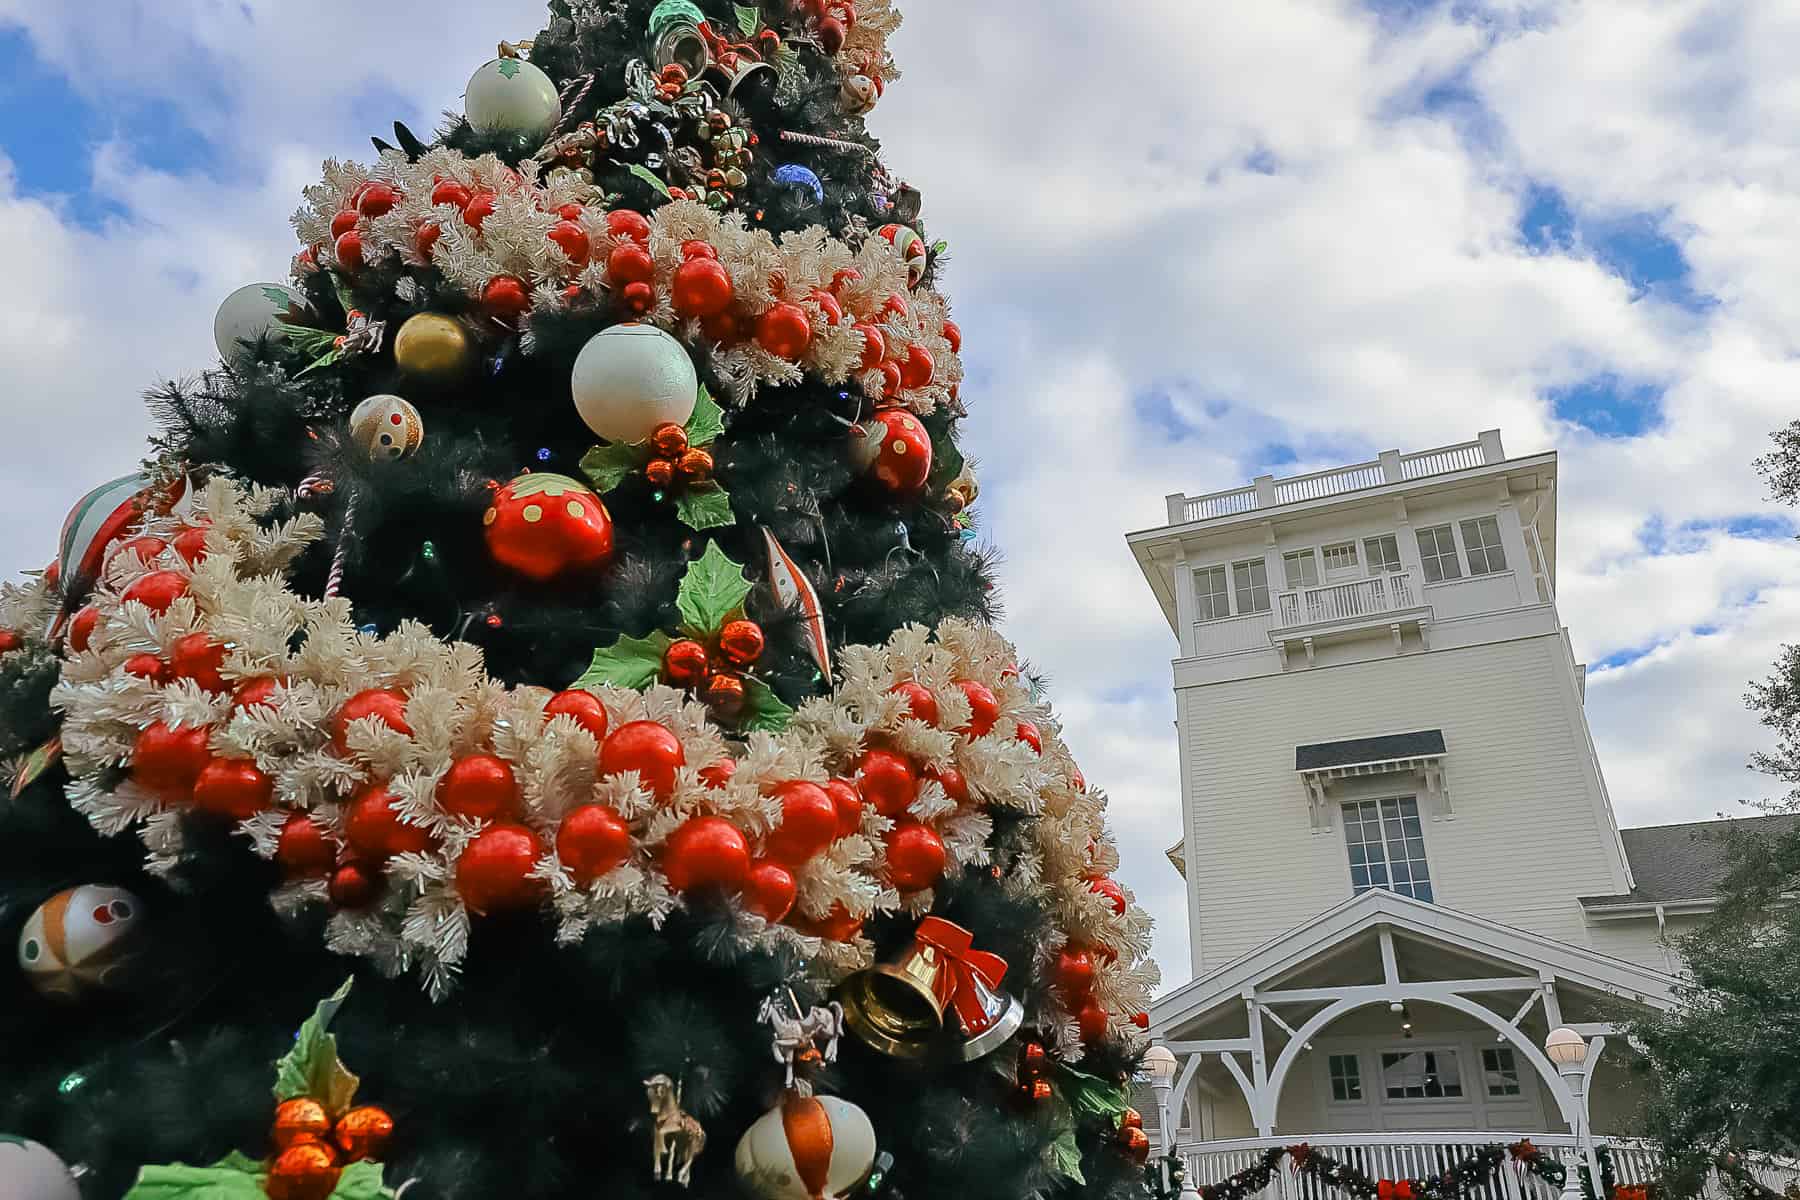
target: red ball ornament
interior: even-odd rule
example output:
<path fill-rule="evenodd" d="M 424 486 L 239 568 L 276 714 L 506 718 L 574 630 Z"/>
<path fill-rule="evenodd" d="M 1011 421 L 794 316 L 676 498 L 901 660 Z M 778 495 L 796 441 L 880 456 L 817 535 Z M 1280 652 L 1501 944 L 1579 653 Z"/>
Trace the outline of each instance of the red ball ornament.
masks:
<path fill-rule="evenodd" d="M 947 864 L 946 848 L 940 836 L 930 827 L 909 817 L 900 821 L 886 836 L 888 876 L 896 888 L 903 892 L 913 892 L 934 886 L 942 877 Z"/>
<path fill-rule="evenodd" d="M 716 247 L 705 241 L 696 239 L 686 241 L 682 244 L 681 251 L 684 261 L 702 258 L 714 260 L 718 260 L 718 253 Z"/>
<path fill-rule="evenodd" d="M 683 263 L 676 271 L 670 297 L 678 314 L 685 319 L 712 317 L 729 310 L 735 298 L 734 286 L 727 269 L 713 258 L 694 257 Z"/>
<path fill-rule="evenodd" d="M 339 266 L 345 271 L 353 272 L 361 268 L 364 264 L 362 239 L 357 231 L 353 229 L 337 237 L 334 244 L 334 253 Z"/>
<path fill-rule="evenodd" d="M 456 888 L 468 908 L 478 914 L 528 907 L 537 901 L 543 889 L 542 881 L 529 876 L 545 849 L 541 838 L 529 826 L 507 823 L 489 826 L 469 844 L 457 861 Z"/>
<path fill-rule="evenodd" d="M 581 727 L 594 736 L 597 741 L 603 741 L 608 730 L 609 716 L 601 700 L 591 692 L 572 688 L 556 694 L 545 708 L 545 720 L 560 716 L 569 716 Z"/>
<path fill-rule="evenodd" d="M 462 214 L 464 222 L 479 232 L 486 218 L 495 210 L 497 198 L 495 192 L 483 191 L 474 194 L 463 207 Z"/>
<path fill-rule="evenodd" d="M 169 665 L 155 655 L 147 652 L 132 655 L 125 662 L 122 668 L 125 674 L 159 684 L 165 683 L 171 678 Z"/>
<path fill-rule="evenodd" d="M 177 598 L 187 594 L 188 581 L 177 572 L 164 570 L 144 575 L 129 585 L 122 595 L 122 601 L 140 603 L 158 615 L 164 615 Z"/>
<path fill-rule="evenodd" d="M 735 675 L 720 672 L 712 675 L 701 690 L 701 697 L 717 716 L 728 719 L 736 717 L 742 710 L 748 698 L 748 691 L 743 679 Z"/>
<path fill-rule="evenodd" d="M 959 731 L 971 737 L 981 737 L 991 732 L 999 717 L 1000 708 L 999 703 L 991 689 L 976 681 L 960 681 L 957 686 L 961 689 L 968 700 L 971 708 L 970 722 Z"/>
<path fill-rule="evenodd" d="M 931 438 L 921 421 L 903 408 L 892 407 L 879 410 L 852 433 L 853 456 L 866 475 L 874 480 L 887 492 L 896 496 L 912 495 L 922 489 L 930 475 L 933 456 Z"/>
<path fill-rule="evenodd" d="M 466 209 L 474 195 L 468 187 L 454 180 L 447 179 L 436 182 L 429 201 L 433 207 L 448 204 L 460 210 Z"/>
<path fill-rule="evenodd" d="M 653 283 L 655 276 L 655 262 L 647 247 L 634 242 L 624 242 L 615 247 L 608 256 L 607 273 L 616 284 L 642 283 L 647 284 Z"/>
<path fill-rule="evenodd" d="M 625 286 L 621 294 L 621 298 L 626 308 L 635 315 L 641 316 L 647 313 L 656 305 L 656 292 L 650 283 L 634 282 Z"/>
<path fill-rule="evenodd" d="M 579 269 L 587 265 L 591 252 L 591 242 L 586 230 L 578 221 L 565 219 L 553 225 L 547 233 L 548 239 L 557 245 L 569 259 L 573 268 Z"/>
<path fill-rule="evenodd" d="M 395 1124 L 390 1114 L 376 1106 L 360 1106 L 350 1110 L 340 1117 L 333 1132 L 333 1139 L 347 1162 L 381 1158 L 392 1136 Z"/>
<path fill-rule="evenodd" d="M 837 837 L 846 837 L 857 833 L 861 830 L 864 806 L 863 799 L 852 782 L 841 779 L 832 779 L 824 785 L 825 792 L 832 800 L 837 818 Z"/>
<path fill-rule="evenodd" d="M 807 352 L 812 340 L 811 322 L 804 309 L 792 303 L 781 303 L 773 306 L 758 318 L 756 336 L 759 345 L 772 355 L 790 361 L 797 361 Z"/>
<path fill-rule="evenodd" d="M 766 644 L 764 632 L 758 623 L 745 619 L 738 619 L 726 623 L 721 630 L 719 638 L 720 654 L 732 665 L 742 668 L 748 668 L 762 657 Z"/>
<path fill-rule="evenodd" d="M 80 610 L 71 621 L 68 634 L 68 646 L 76 652 L 86 651 L 91 643 L 92 636 L 97 627 L 100 616 L 99 610 L 91 605 Z"/>
<path fill-rule="evenodd" d="M 441 236 L 441 227 L 435 222 L 422 222 L 414 232 L 414 247 L 420 257 L 429 259 L 436 244 Z"/>
<path fill-rule="evenodd" d="M 649 445 L 654 454 L 663 459 L 677 459 L 688 451 L 689 443 L 686 431 L 682 426 L 671 422 L 664 422 L 653 430 L 649 439 Z"/>
<path fill-rule="evenodd" d="M 660 723 L 650 721 L 635 721 L 622 726 L 607 737 L 601 749 L 600 766 L 604 774 L 618 774 L 633 770 L 638 772 L 640 784 L 660 800 L 667 801 L 674 790 L 677 772 L 685 763 L 685 752 L 678 736 Z"/>
<path fill-rule="evenodd" d="M 373 903 L 381 888 L 381 877 L 378 869 L 367 863 L 352 861 L 337 866 L 332 872 L 327 887 L 329 901 L 339 909 L 356 910 L 363 909 Z"/>
<path fill-rule="evenodd" d="M 341 1173 L 334 1150 L 321 1141 L 308 1140 L 298 1142 L 281 1151 L 270 1166 L 263 1188 L 270 1200 L 326 1200 L 336 1189 Z"/>
<path fill-rule="evenodd" d="M 218 692 L 229 690 L 220 670 L 227 652 L 226 647 L 211 640 L 205 633 L 194 633 L 182 637 L 175 642 L 171 654 L 172 676 L 177 679 L 190 679 L 205 691 Z"/>
<path fill-rule="evenodd" d="M 520 792 L 513 768 L 504 760 L 492 754 L 475 754 L 456 760 L 438 786 L 437 797 L 444 810 L 451 815 L 493 821 L 510 816 L 518 804 Z"/>
<path fill-rule="evenodd" d="M 351 800 L 344 821 L 344 836 L 350 848 L 357 856 L 380 863 L 397 853 L 423 853 L 435 844 L 432 835 L 424 828 L 402 822 L 393 805 L 393 795 L 383 783 L 374 782 L 365 785 Z"/>
<path fill-rule="evenodd" d="M 190 798 L 195 782 L 211 758 L 208 746 L 210 730 L 203 726 L 172 727 L 159 720 L 144 729 L 135 740 L 129 765 L 132 781 L 172 802 L 181 802 Z"/>
<path fill-rule="evenodd" d="M 714 789 L 723 789 L 735 775 L 737 767 L 737 759 L 728 756 L 711 765 L 701 769 L 698 773 L 700 779 L 705 786 Z"/>
<path fill-rule="evenodd" d="M 883 379 L 881 392 L 882 397 L 891 400 L 897 398 L 903 385 L 903 373 L 899 364 L 891 361 L 884 361 L 878 365 Z"/>
<path fill-rule="evenodd" d="M 1148 1012 L 1139 1012 L 1132 1015 L 1132 1024 L 1141 1030 L 1148 1030 L 1150 1026 L 1150 1020 Z"/>
<path fill-rule="evenodd" d="M 782 822 L 767 839 L 766 852 L 769 857 L 795 867 L 802 866 L 831 845 L 838 835 L 839 827 L 838 809 L 832 798 L 823 788 L 806 781 L 794 781 L 782 785 L 775 794 L 782 804 Z"/>
<path fill-rule="evenodd" d="M 936 699 L 928 688 L 916 681 L 903 681 L 893 685 L 889 690 L 892 694 L 901 695 L 906 699 L 909 713 L 912 718 L 932 726 L 936 726 L 940 716 Z"/>
<path fill-rule="evenodd" d="M 481 299 L 483 307 L 487 314 L 495 319 L 508 324 L 513 324 L 531 308 L 530 290 L 523 280 L 511 275 L 499 275 L 489 279 L 483 288 Z"/>
<path fill-rule="evenodd" d="M 1101 1040 L 1108 1034 L 1108 1016 L 1104 1008 L 1091 999 L 1076 1013 L 1080 1036 L 1086 1042 L 1093 1042 Z"/>
<path fill-rule="evenodd" d="M 750 854 L 748 842 L 743 833 L 728 821 L 715 815 L 690 819 L 671 834 L 663 849 L 662 865 L 672 888 L 681 894 L 711 885 L 737 891 L 746 883 L 750 868 Z"/>
<path fill-rule="evenodd" d="M 709 668 L 709 659 L 705 646 L 691 638 L 673 642 L 665 652 L 663 662 L 664 677 L 670 685 L 685 688 L 698 687 L 706 680 Z"/>
<path fill-rule="evenodd" d="M 295 1097 L 278 1104 L 270 1129 L 271 1140 L 279 1150 L 299 1142 L 320 1140 L 330 1135 L 332 1122 L 322 1103 L 310 1097 Z"/>
<path fill-rule="evenodd" d="M 865 918 L 854 916 L 840 902 L 836 902 L 824 918 L 815 919 L 797 916 L 789 923 L 805 934 L 833 942 L 846 943 L 853 941 L 859 936 L 865 923 Z"/>
<path fill-rule="evenodd" d="M 962 346 L 962 335 L 959 327 L 955 322 L 946 320 L 943 324 L 942 331 L 943 336 L 948 343 L 953 353 L 960 353 Z"/>
<path fill-rule="evenodd" d="M 272 802 L 273 780 L 248 759 L 213 759 L 200 773 L 194 786 L 193 798 L 196 809 L 236 820 L 245 820 L 269 808 Z"/>
<path fill-rule="evenodd" d="M 237 711 L 253 707 L 272 704 L 276 688 L 282 685 L 284 681 L 275 677 L 260 677 L 242 683 L 234 694 L 230 709 Z"/>
<path fill-rule="evenodd" d="M 844 23 L 834 17 L 827 17 L 817 23 L 816 34 L 820 47 L 826 55 L 834 56 L 842 49 L 847 33 Z"/>
<path fill-rule="evenodd" d="M 966 804 L 971 800 L 965 776 L 957 768 L 948 766 L 943 768 L 929 767 L 925 770 L 925 777 L 939 783 L 949 798 L 959 804 Z"/>
<path fill-rule="evenodd" d="M 142 562 L 147 564 L 154 561 L 167 547 L 167 543 L 162 539 L 149 536 L 140 536 L 118 545 L 110 554 L 109 558 L 127 555 L 136 557 Z"/>
<path fill-rule="evenodd" d="M 1071 1007 L 1075 1007 L 1092 992 L 1095 970 L 1093 956 L 1085 949 L 1071 945 L 1061 951 L 1052 969 L 1052 981 L 1062 992 Z"/>
<path fill-rule="evenodd" d="M 1106 898 L 1117 915 L 1122 915 L 1127 911 L 1128 903 L 1122 886 L 1115 880 L 1103 877 L 1089 880 L 1089 886 L 1091 891 Z"/>
<path fill-rule="evenodd" d="M 1148 1163 L 1151 1146 L 1150 1138 L 1141 1126 L 1121 1128 L 1119 1143 L 1124 1153 L 1136 1165 L 1141 1167 Z"/>
<path fill-rule="evenodd" d="M 276 850 L 276 861 L 287 879 L 295 879 L 319 876 L 329 871 L 336 858 L 336 848 L 322 826 L 309 815 L 296 813 L 286 819 L 278 836 Z"/>
<path fill-rule="evenodd" d="M 190 566 L 197 565 L 205 559 L 208 553 L 206 544 L 207 530 L 203 527 L 189 527 L 181 530 L 175 535 L 172 543 L 178 555 Z"/>
<path fill-rule="evenodd" d="M 935 363 L 930 353 L 921 346 L 909 347 L 907 359 L 901 366 L 903 387 L 907 389 L 916 389 L 928 386 L 933 380 L 935 373 Z"/>
<path fill-rule="evenodd" d="M 640 213 L 630 210 L 619 209 L 606 213 L 606 224 L 609 232 L 616 237 L 622 237 L 641 242 L 647 242 L 651 234 L 651 223 Z"/>
<path fill-rule="evenodd" d="M 347 756 L 350 752 L 347 741 L 350 724 L 354 721 L 374 717 L 379 724 L 409 737 L 413 731 L 406 718 L 406 696 L 399 691 L 386 689 L 367 689 L 354 695 L 342 705 L 333 718 L 331 746 L 340 755 Z"/>
<path fill-rule="evenodd" d="M 587 486 L 570 477 L 551 473 L 528 473 L 519 476 L 498 491 L 484 517 L 486 546 L 496 562 L 536 582 L 547 583 L 563 575 L 602 568 L 611 560 L 615 543 L 612 519 L 599 497 Z"/>
<path fill-rule="evenodd" d="M 1042 755 L 1042 740 L 1041 733 L 1035 724 L 1028 722 L 1018 722 L 1016 726 L 1016 738 L 1030 746 L 1037 754 Z"/>
<path fill-rule="evenodd" d="M 556 211 L 560 219 L 570 221 L 579 221 L 585 212 L 584 207 L 581 203 L 572 202 L 560 206 Z"/>
<path fill-rule="evenodd" d="M 390 185 L 380 182 L 369 182 L 363 189 L 357 207 L 363 216 L 371 218 L 380 217 L 391 211 L 400 201 L 402 195 Z"/>
<path fill-rule="evenodd" d="M 911 761 L 903 755 L 883 748 L 874 748 L 865 752 L 859 765 L 858 783 L 862 798 L 884 816 L 895 817 L 905 812 L 916 799 L 918 778 Z"/>
<path fill-rule="evenodd" d="M 760 860 L 750 866 L 741 898 L 746 910 L 761 917 L 771 924 L 781 921 L 792 909 L 797 896 L 797 883 L 791 871 L 779 862 Z"/>
<path fill-rule="evenodd" d="M 360 214 L 353 208 L 347 208 L 334 215 L 330 227 L 330 236 L 334 241 L 344 235 L 357 229 Z"/>
<path fill-rule="evenodd" d="M 740 328 L 737 316 L 729 311 L 702 320 L 702 332 L 709 341 L 722 345 L 730 345 L 736 343 L 740 336 Z"/>
<path fill-rule="evenodd" d="M 821 289 L 816 289 L 810 295 L 829 325 L 836 326 L 842 323 L 845 314 L 840 300 L 831 292 Z"/>
<path fill-rule="evenodd" d="M 557 834 L 556 849 L 560 859 L 581 886 L 585 886 L 611 871 L 629 857 L 632 844 L 630 827 L 617 812 L 605 805 L 589 804 L 575 808 L 564 817 Z"/>

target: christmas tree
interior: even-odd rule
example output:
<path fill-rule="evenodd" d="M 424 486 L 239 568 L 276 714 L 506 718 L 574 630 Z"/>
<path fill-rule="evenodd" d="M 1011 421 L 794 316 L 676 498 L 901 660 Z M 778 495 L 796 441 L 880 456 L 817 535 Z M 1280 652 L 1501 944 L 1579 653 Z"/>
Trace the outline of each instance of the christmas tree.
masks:
<path fill-rule="evenodd" d="M 51 566 L 0 594 L 0 745 L 12 782 L 0 805 L 0 934 L 18 945 L 18 965 L 0 974 L 1 1195 L 30 1197 L 495 1196 L 1007 1197 L 1138 1194 L 1147 1138 L 1125 1103 L 1149 993 L 1148 920 L 1116 882 L 1103 794 L 1082 779 L 1030 667 L 997 632 L 992 558 L 976 545 L 974 468 L 957 441 L 965 403 L 960 333 L 937 286 L 946 247 L 927 238 L 920 194 L 891 173 L 864 121 L 894 79 L 891 0 L 552 0 L 547 28 L 474 71 L 459 112 L 430 141 L 397 123 L 368 165 L 331 161 L 297 213 L 289 283 L 247 284 L 219 309 L 219 364 L 149 396 L 162 429 L 139 471 L 94 489 L 68 517 Z"/>

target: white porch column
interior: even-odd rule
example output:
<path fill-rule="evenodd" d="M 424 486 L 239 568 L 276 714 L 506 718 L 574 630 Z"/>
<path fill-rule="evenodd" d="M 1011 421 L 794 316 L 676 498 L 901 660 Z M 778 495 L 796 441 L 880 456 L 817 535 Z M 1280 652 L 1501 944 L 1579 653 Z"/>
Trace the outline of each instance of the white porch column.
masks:
<path fill-rule="evenodd" d="M 1195 627 L 1197 604 L 1193 573 L 1184 545 L 1178 553 L 1174 566 L 1178 635 L 1182 657 L 1193 657 L 1197 652 L 1197 639 Z"/>
<path fill-rule="evenodd" d="M 1265 1051 L 1264 1032 L 1261 1010 L 1253 992 L 1247 992 L 1244 997 L 1246 1003 L 1251 1047 L 1254 1099 L 1252 1115 L 1257 1124 L 1259 1136 L 1272 1136 L 1276 1115 L 1273 1110 L 1275 1098 L 1270 1095 L 1268 1065 Z"/>

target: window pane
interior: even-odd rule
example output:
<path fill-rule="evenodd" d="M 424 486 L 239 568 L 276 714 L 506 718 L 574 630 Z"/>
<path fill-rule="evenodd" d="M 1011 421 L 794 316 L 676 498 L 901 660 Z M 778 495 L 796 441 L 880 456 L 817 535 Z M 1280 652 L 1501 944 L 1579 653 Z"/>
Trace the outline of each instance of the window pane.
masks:
<path fill-rule="evenodd" d="M 1330 571 L 1354 568 L 1357 564 L 1357 546 L 1353 542 L 1322 547 L 1325 570 Z"/>
<path fill-rule="evenodd" d="M 1427 583 L 1461 578 L 1461 571 L 1452 531 L 1449 525 L 1426 528 L 1417 532 L 1422 564 Z"/>
<path fill-rule="evenodd" d="M 1230 615 L 1225 567 L 1219 566 L 1196 570 L 1194 574 L 1198 619 L 1203 621 L 1219 619 Z"/>
<path fill-rule="evenodd" d="M 1238 615 L 1269 611 L 1270 603 L 1265 560 L 1257 559 L 1233 564 L 1232 568 Z"/>
<path fill-rule="evenodd" d="M 1386 1095 L 1393 1099 L 1428 1099 L 1457 1098 L 1463 1095 L 1457 1056 L 1453 1050 L 1421 1050 L 1383 1053 L 1382 1058 L 1382 1080 Z"/>
<path fill-rule="evenodd" d="M 1337 1101 L 1353 1101 L 1362 1099 L 1359 1064 L 1356 1055 L 1333 1055 L 1327 1060 L 1332 1089 L 1332 1098 Z"/>
<path fill-rule="evenodd" d="M 1346 850 L 1354 891 L 1359 893 L 1371 887 L 1382 887 L 1429 902 L 1433 899 L 1429 871 L 1416 797 L 1396 797 L 1349 803 L 1342 806 Z"/>
<path fill-rule="evenodd" d="M 1371 573 L 1394 572 L 1402 570 L 1396 537 L 1392 535 L 1385 535 L 1381 537 L 1367 539 L 1363 542 L 1366 557 Z"/>
<path fill-rule="evenodd" d="M 1464 543 L 1469 555 L 1469 568 L 1472 576 L 1507 570 L 1496 517 L 1483 517 L 1460 522 Z"/>
<path fill-rule="evenodd" d="M 1309 549 L 1301 551 L 1287 553 L 1283 556 L 1286 586 L 1290 590 L 1306 587 L 1317 586 L 1319 581 L 1317 561 L 1313 551 Z"/>

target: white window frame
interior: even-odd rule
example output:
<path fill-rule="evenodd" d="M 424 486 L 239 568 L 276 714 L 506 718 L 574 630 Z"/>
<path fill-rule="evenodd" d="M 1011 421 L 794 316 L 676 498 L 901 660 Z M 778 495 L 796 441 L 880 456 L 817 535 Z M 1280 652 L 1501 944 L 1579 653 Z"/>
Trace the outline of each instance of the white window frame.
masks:
<path fill-rule="evenodd" d="M 1355 539 L 1320 545 L 1320 562 L 1323 575 L 1328 582 L 1345 580 L 1356 576 L 1361 570 L 1362 563 L 1358 543 Z M 1334 567 L 1331 560 L 1334 551 L 1348 553 L 1349 561 Z"/>
<path fill-rule="evenodd" d="M 1424 813 L 1417 794 L 1389 794 L 1345 797 L 1339 804 L 1338 818 L 1343 831 L 1342 843 L 1345 854 L 1345 877 L 1353 897 L 1369 890 L 1384 889 L 1429 903 L 1442 903 L 1439 882 L 1431 862 L 1431 848 L 1426 838 Z M 1353 847 L 1349 841 L 1351 818 L 1348 809 L 1359 808 L 1356 820 L 1359 831 L 1365 823 L 1360 812 L 1361 805 L 1375 805 L 1379 846 L 1383 857 L 1382 868 L 1387 882 L 1357 884 L 1353 849 L 1363 848 L 1365 852 L 1363 866 L 1366 876 L 1370 872 L 1365 848 L 1371 844 L 1365 841 Z M 1395 803 L 1401 824 L 1402 843 L 1416 839 L 1420 844 L 1422 857 L 1415 857 L 1409 851 L 1404 860 L 1408 865 L 1408 890 L 1403 891 L 1394 884 L 1393 859 L 1389 854 L 1383 805 Z M 1415 862 L 1422 863 L 1425 870 L 1424 883 L 1430 894 L 1423 897 L 1417 895 L 1417 880 L 1413 879 L 1411 865 Z M 1416 836 L 1406 829 L 1408 819 L 1417 821 L 1418 831 Z M 1407 816 L 1403 805 L 1412 804 L 1412 817 Z"/>
<path fill-rule="evenodd" d="M 1374 1061 L 1378 1071 L 1380 1103 L 1384 1106 L 1395 1105 L 1471 1104 L 1472 1099 L 1458 1046 L 1433 1042 L 1412 1045 L 1386 1046 L 1377 1052 Z M 1389 1094 L 1386 1075 L 1386 1055 L 1426 1054 L 1447 1055 L 1456 1065 L 1458 1094 L 1433 1096 L 1394 1096 Z"/>
<path fill-rule="evenodd" d="M 1232 562 L 1230 572 L 1231 599 L 1235 615 L 1244 616 L 1272 611 L 1272 597 L 1268 582 L 1266 560 L 1260 557 Z M 1240 581 L 1240 571 L 1249 577 L 1247 589 Z M 1248 592 L 1249 604 L 1244 603 Z M 1261 603 L 1257 604 L 1259 589 Z M 1260 583 L 1256 580 L 1260 574 Z"/>
<path fill-rule="evenodd" d="M 1414 534 L 1418 542 L 1424 584 L 1428 585 L 1458 581 L 1465 577 L 1461 557 L 1461 549 L 1454 522 L 1417 529 Z M 1442 564 L 1446 556 L 1454 571 L 1453 575 L 1442 573 Z M 1434 547 L 1433 552 L 1427 552 L 1424 540 L 1427 535 L 1432 535 Z M 1447 556 L 1439 537 L 1440 533 L 1448 539 L 1449 549 Z M 1440 576 L 1434 579 L 1431 574 L 1432 564 L 1439 565 Z"/>
<path fill-rule="evenodd" d="M 1227 619 L 1232 616 L 1231 603 L 1230 571 L 1224 563 L 1193 568 L 1196 622 L 1201 623 Z M 1202 578 L 1216 571 L 1221 581 L 1221 590 L 1215 593 L 1208 587 L 1202 588 Z M 1206 611 L 1214 595 L 1221 598 L 1223 611 L 1216 611 L 1208 615 Z"/>
<path fill-rule="evenodd" d="M 1396 533 L 1385 533 L 1362 538 L 1365 565 L 1369 577 L 1400 572 L 1405 569 L 1404 562 L 1400 555 L 1398 537 Z M 1379 561 L 1370 551 L 1371 545 L 1381 545 L 1385 543 L 1391 543 L 1395 552 L 1391 560 L 1384 554 Z"/>
<path fill-rule="evenodd" d="M 1470 577 L 1505 573 L 1509 570 L 1497 515 L 1486 515 L 1459 520 L 1458 531 Z M 1485 525 L 1492 525 L 1494 542 L 1489 543 L 1483 530 Z M 1477 533 L 1479 539 L 1472 543 L 1469 537 L 1471 530 Z M 1499 565 L 1493 564 L 1497 556 Z"/>
<path fill-rule="evenodd" d="M 1319 586 L 1321 579 L 1318 556 L 1314 548 L 1309 547 L 1283 553 L 1284 582 L 1288 591 L 1295 591 L 1303 588 Z M 1298 579 L 1295 571 L 1300 567 Z"/>
<path fill-rule="evenodd" d="M 1349 1106 L 1362 1106 L 1370 1103 L 1371 1095 L 1366 1085 L 1360 1053 L 1355 1051 L 1343 1052 L 1327 1052 L 1326 1061 L 1326 1097 L 1329 1104 Z M 1335 1086 L 1338 1080 L 1332 1070 L 1333 1063 L 1340 1059 L 1348 1060 L 1353 1068 L 1353 1074 L 1344 1078 L 1346 1082 L 1354 1085 L 1359 1095 L 1340 1099 L 1336 1094 Z"/>
<path fill-rule="evenodd" d="M 1505 1101 L 1521 1098 L 1525 1095 L 1526 1076 L 1520 1068 L 1517 1053 L 1509 1046 L 1483 1047 L 1480 1052 L 1480 1061 L 1484 1099 Z M 1493 1055 L 1497 1065 L 1491 1069 L 1488 1065 L 1488 1055 Z M 1503 1064 L 1510 1060 L 1510 1069 Z M 1503 1090 L 1510 1085 L 1511 1091 Z"/>

